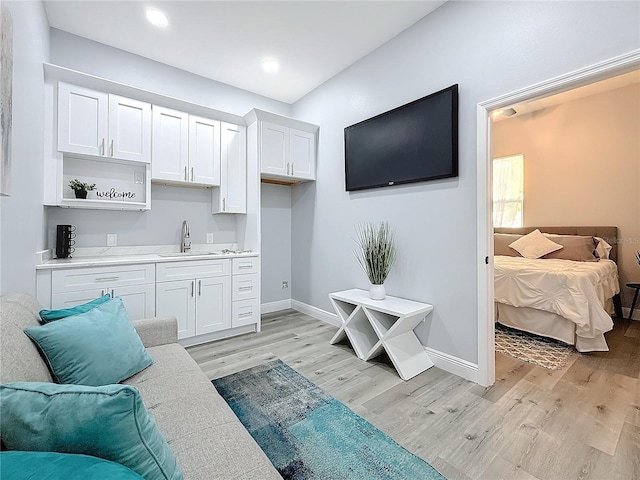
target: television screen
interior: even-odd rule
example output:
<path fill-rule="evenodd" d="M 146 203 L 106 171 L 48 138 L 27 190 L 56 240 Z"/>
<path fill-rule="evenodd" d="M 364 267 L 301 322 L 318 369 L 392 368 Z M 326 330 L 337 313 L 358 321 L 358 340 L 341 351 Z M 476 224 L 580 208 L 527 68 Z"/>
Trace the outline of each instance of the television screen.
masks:
<path fill-rule="evenodd" d="M 438 179 L 458 176 L 458 84 L 450 87 L 351 126 L 345 128 L 345 160 L 346 190 L 350 191 Z"/>

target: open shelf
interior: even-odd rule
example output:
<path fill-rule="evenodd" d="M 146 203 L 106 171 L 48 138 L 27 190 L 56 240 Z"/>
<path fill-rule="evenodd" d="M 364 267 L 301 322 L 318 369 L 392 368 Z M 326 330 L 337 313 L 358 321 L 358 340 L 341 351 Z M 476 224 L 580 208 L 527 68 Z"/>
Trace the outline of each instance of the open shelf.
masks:
<path fill-rule="evenodd" d="M 357 305 L 339 300 L 335 299 L 331 299 L 335 309 L 339 317 L 343 323 L 347 321 L 348 317 L 352 314 L 357 307 Z"/>
<path fill-rule="evenodd" d="M 362 310 L 358 310 L 355 315 L 353 315 L 345 326 L 346 333 L 355 351 L 359 358 L 364 358 L 379 340 L 379 339 L 369 322 L 366 315 Z"/>
<path fill-rule="evenodd" d="M 365 312 L 368 317 L 373 328 L 381 339 L 388 331 L 398 320 L 399 317 L 397 315 L 393 315 L 370 309 L 372 308 L 364 308 Z"/>

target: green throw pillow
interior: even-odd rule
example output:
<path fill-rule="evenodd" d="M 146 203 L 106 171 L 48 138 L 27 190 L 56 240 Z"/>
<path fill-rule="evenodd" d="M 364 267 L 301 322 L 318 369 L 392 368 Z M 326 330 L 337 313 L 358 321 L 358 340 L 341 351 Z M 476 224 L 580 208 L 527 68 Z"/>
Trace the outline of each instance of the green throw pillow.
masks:
<path fill-rule="evenodd" d="M 69 480 L 145 480 L 141 476 L 123 465 L 92 456 L 49 452 L 17 451 L 5 451 L 0 453 L 0 478 L 15 480 L 58 480 L 62 479 Z"/>
<path fill-rule="evenodd" d="M 85 313 L 65 318 L 39 326 L 26 328 L 25 332 L 37 345 L 43 354 L 57 383 L 98 386 L 118 383 L 151 365 L 153 361 L 146 351 L 137 333 L 128 318 L 121 298 L 114 298 Z"/>
<path fill-rule="evenodd" d="M 39 314 L 41 318 L 41 323 L 44 324 L 54 320 L 56 320 L 79 314 L 85 313 L 98 306 L 106 302 L 111 298 L 109 294 L 103 296 L 89 302 L 69 308 L 54 310 L 45 310 L 47 309 L 40 310 Z"/>
<path fill-rule="evenodd" d="M 0 405 L 2 412 L 0 419 L 0 429 L 5 447 L 10 450 L 49 451 L 90 455 L 119 463 L 129 468 L 147 480 L 182 480 L 183 476 L 174 456 L 152 417 L 144 406 L 137 389 L 127 385 L 110 385 L 94 387 L 35 382 L 18 382 L 0 385 Z"/>

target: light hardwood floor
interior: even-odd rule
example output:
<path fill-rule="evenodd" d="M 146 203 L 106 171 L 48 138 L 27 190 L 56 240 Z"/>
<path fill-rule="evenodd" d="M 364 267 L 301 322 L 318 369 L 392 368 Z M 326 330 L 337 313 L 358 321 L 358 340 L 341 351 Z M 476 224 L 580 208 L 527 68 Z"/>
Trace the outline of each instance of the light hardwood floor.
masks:
<path fill-rule="evenodd" d="M 329 345 L 329 340 L 338 329 L 292 310 L 264 315 L 262 332 L 189 348 L 190 353 L 211 380 L 216 378 L 279 358 L 389 435 L 401 445 L 430 463 L 450 480 L 484 479 L 545 480 L 585 479 L 620 480 L 640 479 L 640 323 L 617 319 L 614 330 L 606 335 L 611 351 L 607 353 L 573 354 L 568 365 L 560 371 L 550 371 L 497 353 L 496 358 L 496 384 L 486 389 L 435 367 L 406 382 L 400 379 L 388 360 L 382 357 L 372 362 L 360 361 L 347 344 Z"/>

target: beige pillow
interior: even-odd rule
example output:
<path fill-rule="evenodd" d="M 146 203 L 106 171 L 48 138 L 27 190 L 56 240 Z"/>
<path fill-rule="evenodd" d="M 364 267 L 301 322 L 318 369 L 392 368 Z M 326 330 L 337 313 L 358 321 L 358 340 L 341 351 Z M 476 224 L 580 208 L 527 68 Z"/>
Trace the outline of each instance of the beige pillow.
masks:
<path fill-rule="evenodd" d="M 545 255 L 563 248 L 563 246 L 550 240 L 546 237 L 537 229 L 508 245 L 526 258 L 535 259 L 539 258 Z"/>
<path fill-rule="evenodd" d="M 521 256 L 518 252 L 513 249 L 509 247 L 510 244 L 519 239 L 523 237 L 523 235 L 511 234 L 494 233 L 494 255 L 517 257 Z"/>
<path fill-rule="evenodd" d="M 548 259 L 560 259 L 576 261 L 583 261 L 594 262 L 599 260 L 594 254 L 596 246 L 593 236 L 564 235 L 544 234 L 544 236 L 554 242 L 563 246 L 563 249 L 545 255 L 543 258 Z"/>

